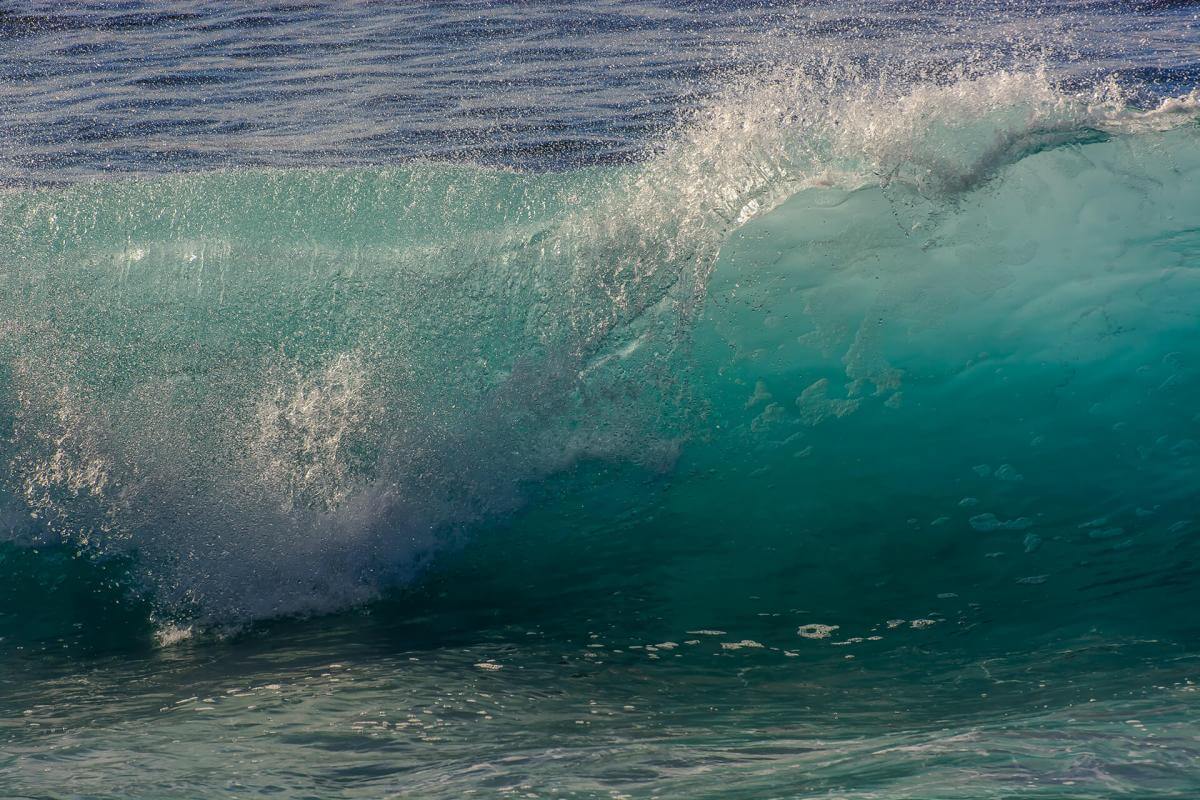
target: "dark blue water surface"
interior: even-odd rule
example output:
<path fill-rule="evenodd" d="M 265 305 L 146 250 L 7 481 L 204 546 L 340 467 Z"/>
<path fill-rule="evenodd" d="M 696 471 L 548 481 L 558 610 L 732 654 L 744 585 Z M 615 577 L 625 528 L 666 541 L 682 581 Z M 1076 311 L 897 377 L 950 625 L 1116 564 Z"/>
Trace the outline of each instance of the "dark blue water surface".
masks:
<path fill-rule="evenodd" d="M 685 2 L 226 3 L 222 2 L 7 3 L 0 13 L 0 162 L 8 181 L 57 181 L 117 172 L 174 171 L 236 165 L 304 166 L 381 164 L 420 158 L 463 160 L 538 169 L 621 161 L 644 152 L 697 98 L 720 88 L 732 72 L 822 57 L 933 70 L 969 59 L 1041 58 L 1075 80 L 1111 73 L 1153 96 L 1190 90 L 1200 69 L 1197 5 L 1189 2 L 1035 2 L 1031 0 L 980 2 L 727 2 L 692 0 Z"/>

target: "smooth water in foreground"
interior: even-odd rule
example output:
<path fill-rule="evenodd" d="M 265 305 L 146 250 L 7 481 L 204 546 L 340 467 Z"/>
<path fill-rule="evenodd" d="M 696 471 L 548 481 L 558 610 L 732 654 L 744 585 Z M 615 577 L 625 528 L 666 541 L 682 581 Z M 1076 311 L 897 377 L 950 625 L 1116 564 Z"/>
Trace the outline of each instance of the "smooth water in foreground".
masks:
<path fill-rule="evenodd" d="M 0 209 L 0 798 L 390 797 L 869 798 L 1195 798 L 1200 778 L 1200 100 L 1183 73 L 1133 88 L 1058 62 L 968 58 L 917 71 L 830 58 L 738 68 L 636 158 L 610 159 L 609 144 L 529 169 L 421 160 L 317 158 L 329 118 L 297 116 L 310 138 L 277 165 L 256 165 L 262 142 L 228 130 L 233 168 L 107 174 L 105 163 L 141 139 L 125 132 L 99 154 L 76 148 L 21 162 Z M 183 118 L 162 124 L 163 140 L 188 140 Z M 204 13 L 170 22 L 204 36 Z M 678 62 L 695 52 L 672 27 Z M 580 128 L 619 124 L 576 112 Z M 1120 50 L 1097 33 L 1103 65 Z"/>

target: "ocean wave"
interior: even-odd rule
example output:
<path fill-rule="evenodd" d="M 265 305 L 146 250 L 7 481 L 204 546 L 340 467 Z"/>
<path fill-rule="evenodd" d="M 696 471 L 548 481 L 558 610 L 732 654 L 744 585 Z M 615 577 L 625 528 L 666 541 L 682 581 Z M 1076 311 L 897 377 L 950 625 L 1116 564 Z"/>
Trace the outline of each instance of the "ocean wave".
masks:
<path fill-rule="evenodd" d="M 1143 487 L 1162 510 L 1180 502 L 1192 434 L 1169 387 L 1191 385 L 1200 171 L 1194 126 L 1200 107 L 1195 91 L 1149 110 L 1131 107 L 1115 83 L 1070 93 L 1044 72 L 965 70 L 922 83 L 896 82 L 823 66 L 749 76 L 696 112 L 643 164 L 544 176 L 424 163 L 389 169 L 236 171 L 11 192 L 0 198 L 0 418 L 4 426 L 5 537 L 25 547 L 60 544 L 86 560 L 123 558 L 163 624 L 220 624 L 346 608 L 421 574 L 438 554 L 523 507 L 532 487 L 583 462 L 630 463 L 686 482 L 696 461 L 730 478 L 730 496 L 754 496 L 755 470 L 766 469 L 801 493 L 829 491 L 810 482 L 808 457 L 843 440 L 912 446 L 914 429 L 945 445 L 971 439 L 984 417 L 946 412 L 952 405 L 988 407 L 1006 435 L 1055 440 L 1045 397 L 1106 420 L 1092 444 L 1018 454 L 1063 468 L 1123 443 L 1138 401 L 1161 416 L 1136 442 L 1174 466 Z M 912 460 L 894 452 L 879 455 L 871 479 L 895 493 Z M 1069 495 L 1060 485 L 1008 453 L 987 468 Z M 1002 413 L 1024 391 L 1047 416 L 1041 434 Z M 1113 388 L 1119 371 L 1162 384 L 1138 400 Z M 1116 486 L 1121 469 L 1078 466 L 1076 480 Z M 829 486 L 862 479 L 847 460 L 832 458 Z M 890 432 L 884 414 L 905 408 L 907 439 Z M 1017 503 L 977 511 L 1001 520 L 1024 516 Z"/>

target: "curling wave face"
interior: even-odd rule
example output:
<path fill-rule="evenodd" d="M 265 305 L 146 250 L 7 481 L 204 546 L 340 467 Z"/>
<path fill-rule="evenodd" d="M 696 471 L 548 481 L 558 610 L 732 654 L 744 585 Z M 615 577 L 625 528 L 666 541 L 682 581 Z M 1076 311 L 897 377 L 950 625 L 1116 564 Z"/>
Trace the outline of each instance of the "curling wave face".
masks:
<path fill-rule="evenodd" d="M 60 544 L 87 561 L 122 557 L 161 621 L 227 623 L 347 607 L 420 574 L 437 554 L 520 510 L 531 495 L 552 508 L 596 477 L 578 464 L 628 464 L 664 479 L 652 507 L 690 509 L 667 537 L 750 524 L 759 543 L 728 562 L 727 580 L 763 584 L 762 547 L 800 570 L 814 552 L 843 554 L 843 569 L 824 594 L 832 614 L 861 606 L 845 570 L 919 592 L 942 577 L 995 582 L 998 606 L 1048 582 L 1100 597 L 1115 582 L 1147 587 L 1165 608 L 1188 589 L 1200 423 L 1192 400 L 1200 388 L 1196 309 L 1200 308 L 1200 161 L 1195 93 L 1149 110 L 1128 107 L 1116 85 L 1072 94 L 1040 72 L 962 73 L 907 87 L 828 69 L 772 73 L 720 95 L 640 166 L 537 175 L 420 163 L 399 169 L 242 171 L 9 192 L 0 198 L 0 419 L 3 423 L 3 524 L 10 548 Z M 700 585 L 678 591 L 692 610 L 705 603 Z"/>

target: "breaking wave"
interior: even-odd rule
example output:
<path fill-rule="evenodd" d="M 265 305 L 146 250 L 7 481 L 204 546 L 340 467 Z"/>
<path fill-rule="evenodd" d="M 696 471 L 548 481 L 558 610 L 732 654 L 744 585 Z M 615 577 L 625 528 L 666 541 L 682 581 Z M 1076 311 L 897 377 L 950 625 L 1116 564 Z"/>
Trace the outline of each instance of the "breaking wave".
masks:
<path fill-rule="evenodd" d="M 709 101 L 640 165 L 539 175 L 432 164 L 361 170 L 237 171 L 11 191 L 0 197 L 0 415 L 4 433 L 0 528 L 10 547 L 64 546 L 86 562 L 122 558 L 162 621 L 224 623 L 345 608 L 420 574 L 438 553 L 521 508 L 537 484 L 586 462 L 627 463 L 737 503 L 774 502 L 781 490 L 809 498 L 763 535 L 804 541 L 851 530 L 865 551 L 881 546 L 879 518 L 856 508 L 891 506 L 905 529 L 957 526 L 1024 560 L 1004 582 L 1044 582 L 1056 569 L 1032 562 L 1061 537 L 1142 550 L 1165 571 L 1190 524 L 1200 422 L 1191 403 L 1200 378 L 1195 312 L 1200 306 L 1200 156 L 1196 92 L 1148 110 L 1131 107 L 1116 84 L 1069 92 L 1043 72 L 959 72 L 905 85 L 828 68 L 759 75 Z M 898 509 L 914 496 L 947 510 L 918 518 Z M 1081 570 L 1076 586 L 1098 580 L 1097 567 Z"/>

